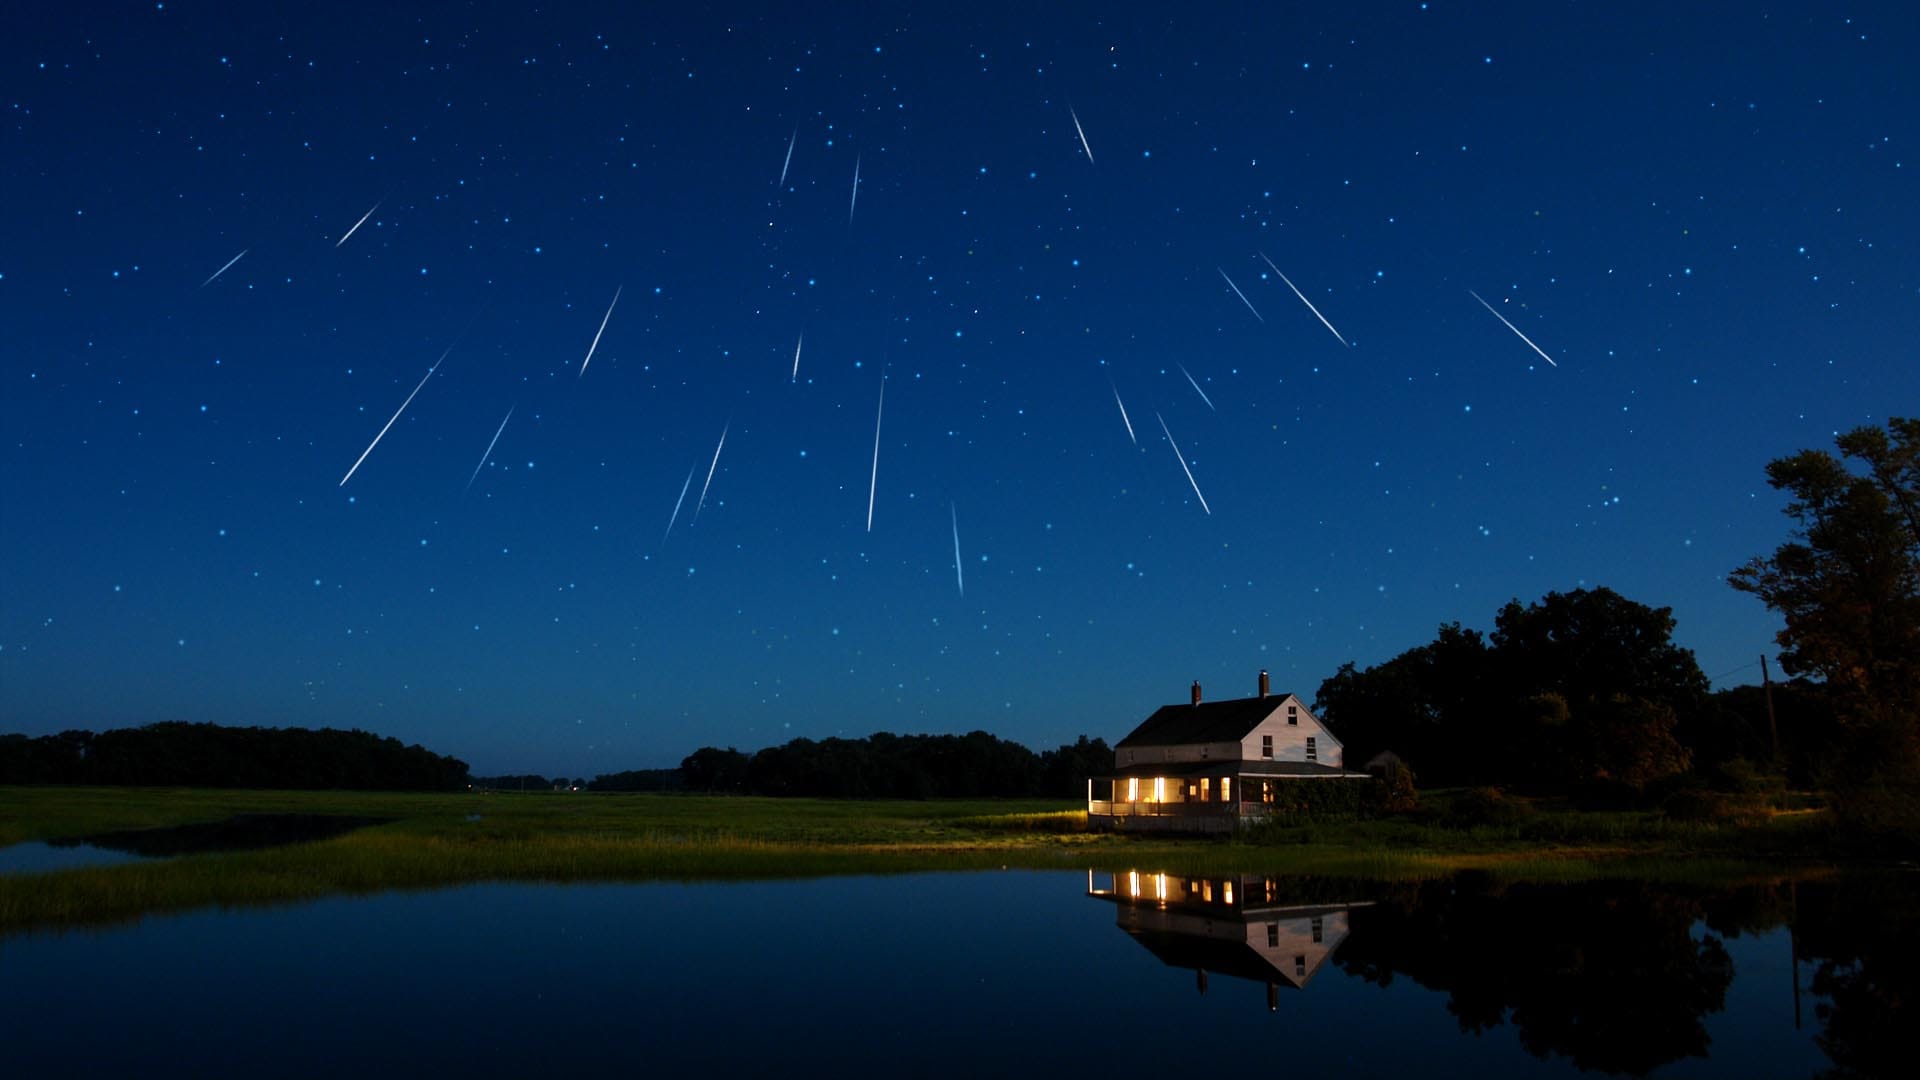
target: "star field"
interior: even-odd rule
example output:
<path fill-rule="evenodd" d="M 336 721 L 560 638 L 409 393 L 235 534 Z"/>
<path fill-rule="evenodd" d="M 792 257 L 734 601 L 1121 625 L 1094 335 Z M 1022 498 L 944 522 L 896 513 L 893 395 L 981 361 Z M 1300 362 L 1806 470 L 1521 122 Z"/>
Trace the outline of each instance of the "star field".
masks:
<path fill-rule="evenodd" d="M 366 728 L 464 757 L 479 771 L 595 772 L 670 764 L 703 743 L 753 748 L 796 736 L 984 729 L 1037 746 L 1122 731 L 1198 677 L 1215 698 L 1251 693 L 1256 669 L 1306 697 L 1342 662 L 1379 663 L 1454 620 L 1485 628 L 1499 604 L 1587 584 L 1675 610 L 1678 641 L 1738 683 L 1777 625 L 1724 577 L 1787 533 L 1764 463 L 1920 401 L 1920 201 L 1912 187 L 1920 19 L 1901 5 L 1734 10 L 1551 3 L 1492 9 L 1443 2 L 1120 10 L 1049 5 L 691 14 L 608 6 L 325 7 L 296 11 L 173 3 L 26 11 L 0 43 L 0 730 L 40 733 L 178 719 Z"/>

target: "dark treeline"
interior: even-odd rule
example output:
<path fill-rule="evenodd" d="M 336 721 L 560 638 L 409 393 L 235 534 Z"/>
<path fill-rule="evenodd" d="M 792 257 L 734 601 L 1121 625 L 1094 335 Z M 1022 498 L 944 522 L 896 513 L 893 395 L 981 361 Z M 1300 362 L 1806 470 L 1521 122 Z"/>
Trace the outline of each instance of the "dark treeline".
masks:
<path fill-rule="evenodd" d="M 1740 786 L 1783 763 L 1801 783 L 1819 773 L 1834 725 L 1820 686 L 1799 680 L 1774 687 L 1775 724 L 1770 724 L 1763 689 L 1749 686 L 1714 694 L 1691 652 L 1673 643 L 1671 609 L 1648 607 L 1604 588 L 1550 594 L 1529 606 L 1513 601 L 1498 613 L 1490 635 L 1449 623 L 1430 642 L 1363 671 L 1348 663 L 1320 686 L 1316 703 L 1321 716 L 1344 742 L 1348 761 L 1358 766 L 1385 749 L 1401 757 L 1424 785 L 1494 784 L 1536 794 L 1639 794 L 1690 777 Z"/>
<path fill-rule="evenodd" d="M 1020 744 L 977 731 L 964 735 L 897 735 L 881 732 L 863 739 L 798 739 L 748 755 L 735 749 L 702 748 L 684 759 L 678 772 L 689 790 L 784 796 L 920 799 L 938 797 L 1036 796 L 1069 798 L 1084 795 L 1086 778 L 1110 772 L 1114 755 L 1104 740 L 1081 736 L 1075 743 L 1037 754 Z"/>
<path fill-rule="evenodd" d="M 685 790 L 686 785 L 682 771 L 676 768 L 660 769 L 630 770 L 609 774 L 601 774 L 586 785 L 584 789 L 599 792 L 664 792 Z"/>
<path fill-rule="evenodd" d="M 393 790 L 458 790 L 466 787 L 468 768 L 465 762 L 368 732 L 327 729 L 226 727 L 209 723 L 168 722 L 96 733 L 80 729 L 37 738 L 19 734 L 0 735 L 0 784 L 49 784 L 179 786 L 233 788 Z"/>

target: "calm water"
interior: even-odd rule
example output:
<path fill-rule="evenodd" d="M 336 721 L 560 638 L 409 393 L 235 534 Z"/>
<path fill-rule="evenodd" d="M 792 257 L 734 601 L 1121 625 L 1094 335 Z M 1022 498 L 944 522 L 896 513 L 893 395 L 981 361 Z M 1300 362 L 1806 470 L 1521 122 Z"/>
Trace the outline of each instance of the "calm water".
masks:
<path fill-rule="evenodd" d="M 1914 974 L 1915 891 L 1905 878 L 1691 893 L 1627 884 L 1498 887 L 1472 879 L 1410 887 L 1301 879 L 1191 879 L 1124 872 L 918 875 L 736 884 L 496 885 L 150 918 L 132 926 L 0 938 L 0 1045 L 9 1075 L 239 1076 L 641 1074 L 662 1070 L 710 1075 L 1184 1075 L 1503 1076 L 1507 1075 L 1814 1076 L 1843 1061 L 1869 1071 L 1907 1055 Z"/>

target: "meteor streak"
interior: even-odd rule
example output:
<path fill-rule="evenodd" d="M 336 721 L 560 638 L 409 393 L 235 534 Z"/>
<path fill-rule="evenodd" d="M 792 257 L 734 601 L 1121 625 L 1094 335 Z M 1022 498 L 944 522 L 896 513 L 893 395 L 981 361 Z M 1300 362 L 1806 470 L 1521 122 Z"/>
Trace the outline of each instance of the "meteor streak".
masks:
<path fill-rule="evenodd" d="M 1077 117 L 1077 113 L 1069 106 L 1070 115 L 1075 125 L 1077 133 L 1090 163 L 1094 164 L 1094 157 L 1089 146 L 1083 129 Z"/>
<path fill-rule="evenodd" d="M 363 216 L 336 242 L 336 248 L 341 247 L 378 208 L 385 199 L 376 202 Z"/>
<path fill-rule="evenodd" d="M 662 546 L 665 543 L 677 518 L 684 500 L 685 495 L 690 487 L 691 478 L 697 468 L 697 462 L 690 470 L 673 510 L 670 520 L 662 538 Z"/>
<path fill-rule="evenodd" d="M 582 365 L 579 375 L 583 377 L 585 371 L 610 319 L 613 310 L 620 296 L 623 286 L 616 287 L 616 293 L 590 346 Z"/>
<path fill-rule="evenodd" d="M 235 256 L 203 282 L 200 288 L 204 288 L 220 276 L 228 269 L 242 258 L 251 249 L 242 249 L 244 250 Z"/>
<path fill-rule="evenodd" d="M 796 125 L 784 160 L 781 175 L 777 186 L 783 186 L 787 177 L 791 159 L 797 139 L 798 126 Z"/>
<path fill-rule="evenodd" d="M 1156 418 L 1160 422 L 1166 437 L 1204 510 L 1210 516 L 1211 512 L 1188 466 L 1173 440 L 1163 418 L 1156 412 Z"/>
<path fill-rule="evenodd" d="M 804 343 L 804 333 L 803 330 L 800 334 L 796 344 L 792 373 L 789 381 L 797 381 L 797 373 L 801 355 L 801 350 Z"/>
<path fill-rule="evenodd" d="M 350 469 L 337 486 L 342 487 L 356 471 L 421 389 L 432 376 L 451 350 L 450 345 L 408 396 Z"/>
<path fill-rule="evenodd" d="M 1551 365 L 1557 367 L 1557 363 L 1529 338 L 1475 292 L 1469 289 L 1470 295 L 1505 325 L 1524 342 Z"/>
<path fill-rule="evenodd" d="M 1217 267 L 1218 271 L 1230 287 L 1260 322 L 1264 323 L 1264 319 L 1245 296 L 1229 276 L 1225 274 L 1224 269 Z"/>
<path fill-rule="evenodd" d="M 1110 381 L 1110 385 L 1113 389 L 1114 395 L 1125 425 L 1131 440 L 1137 447 L 1137 439 L 1122 401 L 1115 385 Z"/>
<path fill-rule="evenodd" d="M 1190 373 L 1185 369 L 1183 365 L 1176 364 L 1205 403 L 1209 405 L 1210 410 L 1218 412 L 1204 391 Z"/>
<path fill-rule="evenodd" d="M 849 207 L 849 224 L 851 225 L 854 219 L 854 213 L 857 202 L 858 185 L 860 181 L 860 173 L 861 157 L 857 155 Z"/>
<path fill-rule="evenodd" d="M 1272 262 L 1272 261 L 1261 252 L 1261 256 L 1280 278 L 1309 309 L 1330 332 L 1345 346 L 1351 348 L 1350 344 L 1303 294 Z"/>
<path fill-rule="evenodd" d="M 870 490 L 867 520 L 867 532 L 871 532 L 875 498 L 877 487 L 877 467 L 881 428 L 884 406 L 884 395 L 885 381 L 883 377 L 876 414 L 876 425 L 870 483 Z"/>
<path fill-rule="evenodd" d="M 511 406 L 485 451 L 482 458 L 473 473 L 466 488 L 470 489 L 478 474 L 485 465 L 516 406 Z"/>
<path fill-rule="evenodd" d="M 717 465 L 718 460 L 730 427 L 730 421 L 724 428 L 710 465 L 710 469 L 703 486 L 702 493 L 697 503 L 694 521 L 697 522 L 699 514 L 704 507 L 704 503 Z"/>
<path fill-rule="evenodd" d="M 957 586 L 960 594 L 964 598 L 964 580 L 959 539 L 957 527 L 957 507 L 950 501 L 950 512 L 952 516 L 956 575 Z"/>

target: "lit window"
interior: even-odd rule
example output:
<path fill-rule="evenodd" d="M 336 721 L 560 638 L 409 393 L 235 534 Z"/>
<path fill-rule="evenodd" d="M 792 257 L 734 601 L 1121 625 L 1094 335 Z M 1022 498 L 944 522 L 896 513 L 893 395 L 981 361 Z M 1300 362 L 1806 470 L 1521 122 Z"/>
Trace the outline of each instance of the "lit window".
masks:
<path fill-rule="evenodd" d="M 1231 777 L 1222 777 L 1220 784 L 1220 797 L 1222 802 L 1231 802 Z"/>
<path fill-rule="evenodd" d="M 1269 735 L 1263 735 L 1261 755 L 1263 758 L 1270 759 L 1274 756 L 1273 751 L 1273 736 Z"/>
<path fill-rule="evenodd" d="M 1165 779 L 1161 777 L 1154 778 L 1153 797 L 1153 801 L 1158 802 L 1165 802 Z"/>
<path fill-rule="evenodd" d="M 1199 800 L 1205 802 L 1211 800 L 1211 778 L 1201 778 L 1199 781 Z"/>
<path fill-rule="evenodd" d="M 1131 896 L 1136 898 L 1140 895 L 1139 884 L 1139 875 L 1137 871 L 1129 871 L 1129 892 Z"/>
<path fill-rule="evenodd" d="M 1162 873 L 1157 875 L 1155 879 L 1156 887 L 1157 899 L 1164 902 L 1166 898 L 1166 875 Z"/>
<path fill-rule="evenodd" d="M 1231 881 L 1223 882 L 1223 902 L 1229 905 L 1234 903 L 1233 886 Z"/>
<path fill-rule="evenodd" d="M 1213 890 L 1211 881 L 1203 881 L 1201 884 L 1201 900 L 1204 902 L 1211 902 L 1213 898 Z"/>
<path fill-rule="evenodd" d="M 1310 762 L 1317 761 L 1316 737 L 1307 737 L 1306 742 L 1306 760 Z"/>
<path fill-rule="evenodd" d="M 1127 784 L 1127 802 L 1138 802 L 1138 778 L 1129 778 Z"/>
<path fill-rule="evenodd" d="M 1274 804 L 1275 798 L 1273 781 L 1261 781 L 1262 791 L 1262 802 L 1266 804 Z"/>

